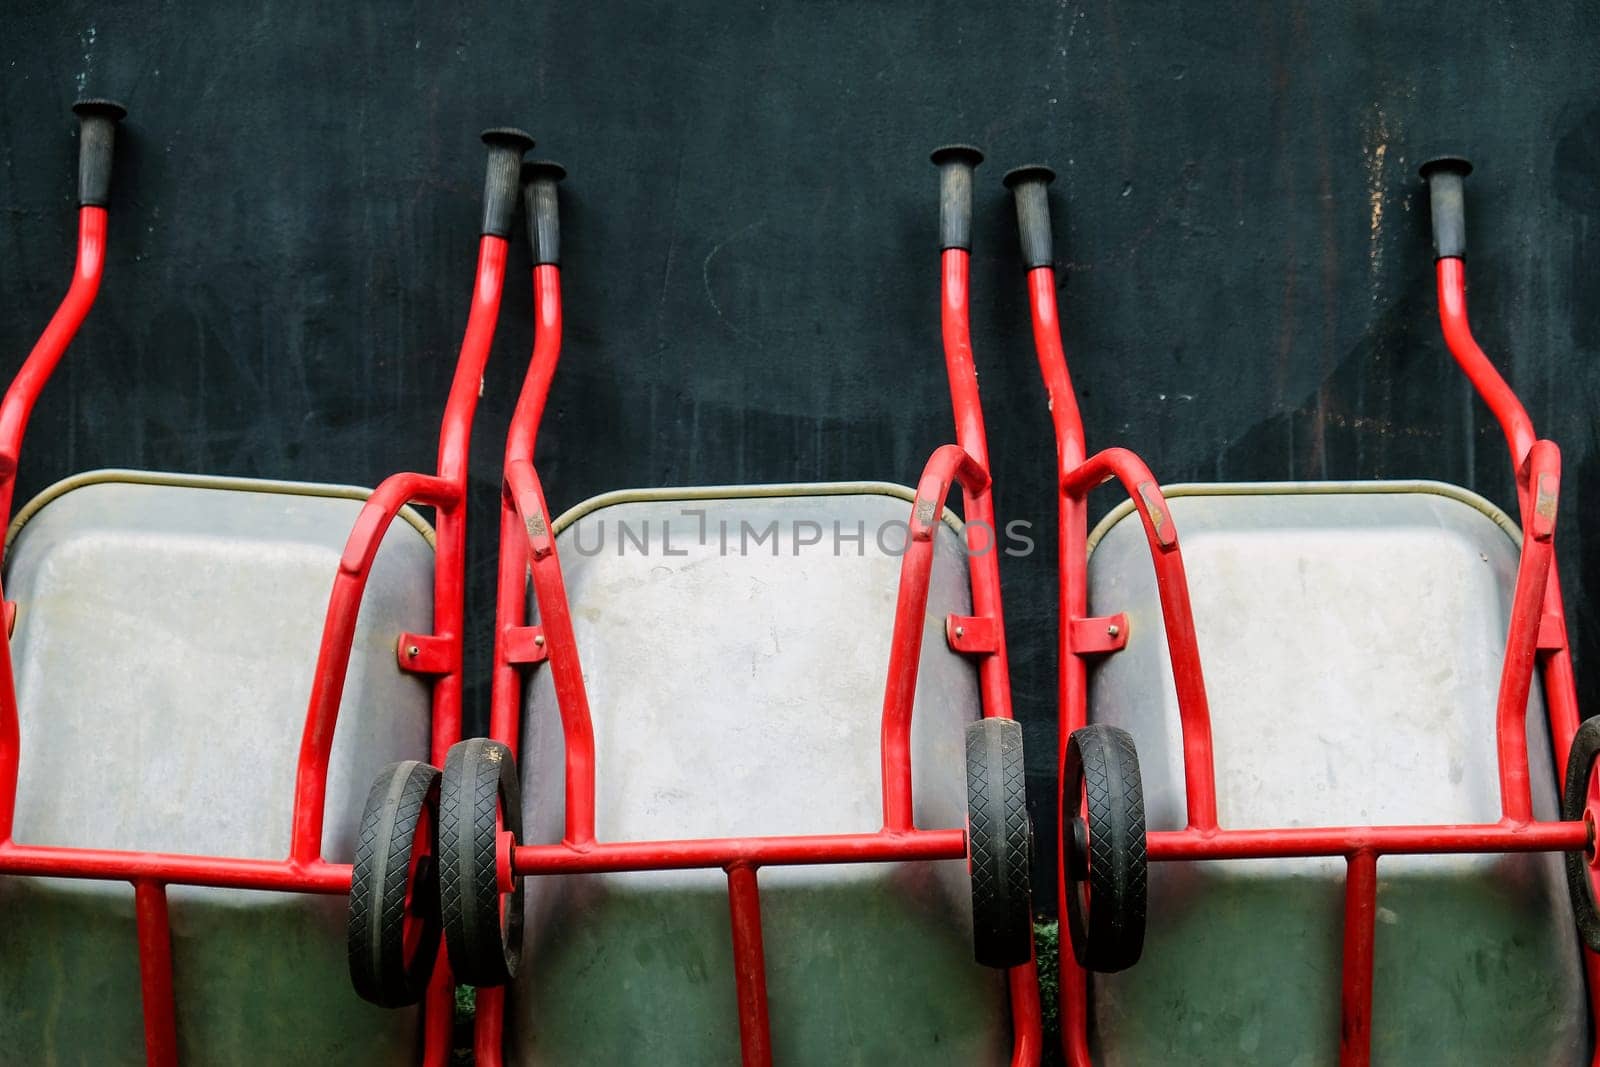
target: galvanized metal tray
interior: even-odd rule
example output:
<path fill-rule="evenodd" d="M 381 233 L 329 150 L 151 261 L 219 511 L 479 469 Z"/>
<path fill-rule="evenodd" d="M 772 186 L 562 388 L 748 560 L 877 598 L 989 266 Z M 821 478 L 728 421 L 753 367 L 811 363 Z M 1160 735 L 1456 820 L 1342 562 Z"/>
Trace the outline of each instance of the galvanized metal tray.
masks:
<path fill-rule="evenodd" d="M 12 641 L 23 739 L 15 837 L 29 843 L 282 859 L 288 849 L 295 768 L 321 625 L 340 553 L 367 491 L 351 487 L 101 470 L 54 485 L 23 509 L 10 531 L 4 589 L 18 607 Z M 192 1064 L 321 1063 L 392 1065 L 416 1057 L 417 1020 L 366 1004 L 353 993 L 345 968 L 343 897 L 172 887 L 170 905 L 181 1058 Z M 58 879 L 0 879 L 0 1062 L 22 1064 L 142 1064 L 143 1038 L 132 891 L 126 884 Z M 409 508 L 383 541 L 360 617 L 329 775 L 324 856 L 348 863 L 366 789 L 382 765 L 428 752 L 430 700 L 427 684 L 396 669 L 395 635 L 431 625 L 432 532 Z"/>
<path fill-rule="evenodd" d="M 602 840 L 873 831 L 882 823 L 878 734 L 902 544 L 913 491 L 879 482 L 613 493 L 577 507 L 555 523 L 593 713 L 598 764 L 597 829 Z M 1008 1063 L 1011 1031 L 1003 975 L 973 962 L 968 874 L 959 862 L 769 869 L 760 873 L 774 1059 L 782 1063 L 975 1065 Z M 528 878 L 528 945 L 507 1008 L 509 1062 L 518 1064 L 735 1063 L 740 1055 L 725 876 L 719 870 Z M 945 615 L 971 612 L 965 559 L 955 519 L 947 513 L 937 541 L 912 739 L 918 826 L 963 826 L 965 817 L 963 726 L 980 714 L 975 669 L 946 647 Z M 530 684 L 523 733 L 523 790 L 529 841 L 550 843 L 561 838 L 563 773 L 561 733 L 548 671 Z M 835 527 L 863 538 L 835 543 Z"/>
<path fill-rule="evenodd" d="M 1494 708 L 1517 558 L 1517 526 L 1491 503 L 1455 486 L 1415 481 L 1174 486 L 1164 489 L 1183 542 L 1213 722 L 1219 815 L 1226 827 L 1493 822 L 1499 818 Z M 1125 973 L 1092 976 L 1091 1044 L 1098 1064 L 1324 1064 L 1338 1060 L 1343 860 L 1322 859 L 1152 864 L 1145 956 Z M 1590 1039 L 1578 947 L 1558 855 L 1384 857 L 1379 865 L 1372 1055 L 1377 1064 L 1586 1064 Z M 1150 829 L 1179 829 L 1185 823 L 1178 716 L 1155 585 L 1140 524 L 1119 507 L 1091 534 L 1090 611 L 1129 615 L 1129 644 L 1091 672 L 1089 719 L 1128 728 L 1139 746 Z M 1542 698 L 1535 687 L 1527 727 L 1536 816 L 1555 817 L 1555 782 Z"/>

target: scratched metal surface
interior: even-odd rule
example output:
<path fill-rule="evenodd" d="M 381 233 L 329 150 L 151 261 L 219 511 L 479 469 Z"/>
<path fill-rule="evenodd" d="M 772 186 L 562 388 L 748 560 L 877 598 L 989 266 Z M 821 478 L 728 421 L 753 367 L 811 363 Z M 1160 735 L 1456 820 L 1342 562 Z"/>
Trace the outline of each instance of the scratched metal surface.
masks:
<path fill-rule="evenodd" d="M 1482 339 L 1529 401 L 1536 423 L 1566 446 L 1568 499 L 1560 537 L 1584 697 L 1596 697 L 1600 513 L 1580 492 L 1596 471 L 1591 422 L 1600 380 L 1600 237 L 1600 68 L 1592 62 L 1600 9 L 1574 0 L 1451 8 L 1424 3 L 948 3 L 757 5 L 690 0 L 654 9 L 624 3 L 304 6 L 225 0 L 189 10 L 19 0 L 0 17 L 0 369 L 15 367 L 53 307 L 69 272 L 74 143 L 67 105 L 79 90 L 125 96 L 134 110 L 119 155 L 107 285 L 99 306 L 36 416 L 19 498 L 73 470 L 118 465 L 371 484 L 395 467 L 425 467 L 464 317 L 480 180 L 478 128 L 524 122 L 573 173 L 563 193 L 569 340 L 539 457 L 554 508 L 615 487 L 875 478 L 909 482 L 951 430 L 938 345 L 934 144 L 967 137 L 989 149 L 975 205 L 974 342 L 990 418 L 1000 516 L 1034 523 L 1035 554 L 1003 560 L 1020 715 L 1027 723 L 1041 843 L 1053 841 L 1053 535 L 1048 418 L 1036 379 L 1002 170 L 1033 158 L 1052 163 L 1066 332 L 1093 445 L 1130 444 L 1168 481 L 1431 476 L 1462 483 L 1507 506 L 1510 486 L 1495 428 L 1450 367 L 1434 326 L 1425 208 L 1413 171 L 1425 153 L 1455 146 L 1479 163 L 1468 190 L 1473 307 Z M 510 290 L 474 446 L 473 617 L 488 620 L 496 461 L 530 336 L 530 295 Z M 474 711 L 483 713 L 489 628 L 485 621 L 469 649 Z"/>
<path fill-rule="evenodd" d="M 1170 512 L 1182 534 L 1213 727 L 1218 818 L 1228 828 L 1494 822 L 1500 815 L 1494 712 L 1518 547 L 1479 501 L 1441 495 L 1432 485 L 1391 484 L 1311 494 L 1290 483 L 1250 493 L 1241 485 L 1174 496 Z M 1093 980 L 1091 1037 L 1097 1064 L 1328 1064 L 1339 1059 L 1344 860 L 1325 858 L 1152 864 L 1148 933 L 1137 965 Z M 1589 1063 L 1591 1046 L 1578 941 L 1558 855 L 1386 856 L 1378 865 L 1371 1058 L 1375 1065 Z M 1128 612 L 1129 645 L 1091 675 L 1090 718 L 1127 728 L 1138 746 L 1149 827 L 1168 831 L 1185 825 L 1181 733 L 1155 581 L 1141 524 L 1127 515 L 1110 527 L 1090 561 L 1090 608 L 1098 614 Z M 1526 729 L 1535 816 L 1554 819 L 1558 803 L 1543 699 L 1535 686 Z"/>
<path fill-rule="evenodd" d="M 879 736 L 907 501 L 874 491 L 835 495 L 829 486 L 797 486 L 780 498 L 743 499 L 698 491 L 606 505 L 581 517 L 559 538 L 596 733 L 596 834 L 602 841 L 867 832 L 882 826 Z M 970 877 L 958 861 L 763 868 L 760 903 L 774 1062 L 858 1067 L 911 1062 L 923 1067 L 1001 1065 L 1011 1059 L 1004 977 L 972 959 Z M 508 1062 L 522 1067 L 633 1064 L 732 1064 L 740 1059 L 726 875 L 713 869 L 528 879 L 526 968 L 508 992 Z M 980 715 L 975 668 L 943 642 L 944 617 L 972 610 L 959 534 L 938 526 L 910 739 L 917 827 L 963 827 L 966 817 L 964 726 Z M 551 843 L 562 839 L 563 743 L 550 670 L 534 673 L 523 718 L 522 777 L 526 840 Z"/>
<path fill-rule="evenodd" d="M 328 593 L 359 500 L 282 487 L 135 484 L 112 478 L 66 491 L 38 510 L 17 534 L 5 570 L 6 595 L 18 604 L 14 649 L 21 739 L 16 839 L 31 844 L 277 859 L 288 855 L 297 757 Z M 346 898 L 175 886 L 169 891 L 178 1046 L 183 1063 L 394 1064 L 417 1053 L 417 1014 L 382 1010 L 360 1000 L 350 986 L 345 948 Z M 4 877 L 0 892 L 0 1064 L 127 1065 L 145 1062 L 133 893 L 127 882 Z M 330 755 L 322 849 L 329 861 L 351 863 L 365 793 L 383 765 L 428 751 L 428 687 L 395 665 L 395 634 L 424 625 L 431 615 L 432 554 L 420 533 L 402 521 L 387 533 L 375 563 L 355 633 L 347 685 Z"/>

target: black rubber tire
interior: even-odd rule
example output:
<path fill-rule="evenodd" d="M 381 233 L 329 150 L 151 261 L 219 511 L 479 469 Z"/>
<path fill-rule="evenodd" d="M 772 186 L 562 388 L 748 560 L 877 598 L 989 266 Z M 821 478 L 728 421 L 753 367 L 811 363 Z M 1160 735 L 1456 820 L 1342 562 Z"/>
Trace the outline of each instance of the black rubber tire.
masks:
<path fill-rule="evenodd" d="M 1069 739 L 1062 784 L 1065 799 L 1061 846 L 1066 880 L 1067 916 L 1073 952 L 1081 967 L 1103 973 L 1123 970 L 1137 962 L 1142 952 L 1147 914 L 1147 871 L 1146 830 L 1141 776 L 1134 741 L 1126 731 L 1105 724 L 1092 724 L 1074 731 Z M 1088 908 L 1078 888 L 1085 879 L 1088 885 Z M 1086 814 L 1079 806 L 1080 790 Z"/>
<path fill-rule="evenodd" d="M 407 885 L 419 843 L 434 850 L 434 841 L 419 842 L 419 829 L 424 825 L 424 816 L 437 813 L 440 773 L 436 767 L 412 760 L 389 765 L 377 778 L 368 795 L 358 832 L 347 920 L 348 970 L 357 993 L 372 1003 L 393 1008 L 416 1004 L 423 997 L 437 956 L 441 929 L 436 882 L 436 866 L 426 854 L 417 869 L 416 885 Z M 405 943 L 408 894 L 413 922 L 421 922 L 421 936 L 408 960 Z M 436 818 L 426 819 L 427 831 L 437 824 Z"/>
<path fill-rule="evenodd" d="M 482 737 L 456 743 L 448 752 L 440 790 L 439 849 L 440 905 L 450 962 L 458 983 L 482 987 L 504 985 L 515 976 L 520 958 L 523 924 L 523 883 L 519 878 L 502 906 L 496 867 L 496 812 L 504 829 L 511 832 L 516 843 L 522 842 L 522 814 L 519 782 L 514 758 L 506 745 Z"/>
<path fill-rule="evenodd" d="M 1009 719 L 985 718 L 968 726 L 965 733 L 969 875 L 971 882 L 974 951 L 977 962 L 996 969 L 1025 965 L 1032 957 L 1031 880 L 1031 826 L 1026 806 L 1022 729 L 1019 723 Z"/>
<path fill-rule="evenodd" d="M 1591 718 L 1584 721 L 1574 735 L 1568 758 L 1566 778 L 1562 799 L 1561 816 L 1563 821 L 1584 821 L 1587 804 L 1589 780 L 1597 757 L 1600 753 L 1600 718 Z M 1597 908 L 1588 860 L 1589 849 L 1564 853 L 1566 876 L 1576 924 L 1583 944 L 1592 951 L 1600 951 L 1600 912 Z"/>

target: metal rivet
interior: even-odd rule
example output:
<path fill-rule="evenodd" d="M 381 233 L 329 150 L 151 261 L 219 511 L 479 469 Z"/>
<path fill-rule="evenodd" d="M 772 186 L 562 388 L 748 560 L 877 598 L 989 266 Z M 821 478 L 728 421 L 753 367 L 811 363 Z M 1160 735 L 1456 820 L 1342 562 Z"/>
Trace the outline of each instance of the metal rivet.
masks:
<path fill-rule="evenodd" d="M 420 647 L 414 644 L 407 647 L 407 652 L 408 656 L 415 657 L 420 654 Z"/>
<path fill-rule="evenodd" d="M 958 638 L 962 638 L 965 634 L 965 630 L 963 626 L 957 626 L 955 629 L 955 636 Z"/>
<path fill-rule="evenodd" d="M 539 647 L 543 647 L 546 643 L 545 638 L 542 634 L 534 637 L 534 644 Z"/>
<path fill-rule="evenodd" d="M 1107 626 L 1107 635 L 1111 637 L 1116 637 L 1120 632 L 1120 627 L 1116 624 L 1111 624 Z"/>

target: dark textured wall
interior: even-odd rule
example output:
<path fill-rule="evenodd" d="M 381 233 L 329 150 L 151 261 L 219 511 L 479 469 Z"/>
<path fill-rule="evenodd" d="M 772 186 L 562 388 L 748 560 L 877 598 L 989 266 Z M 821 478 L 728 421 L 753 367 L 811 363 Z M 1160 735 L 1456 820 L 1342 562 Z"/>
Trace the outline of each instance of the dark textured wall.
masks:
<path fill-rule="evenodd" d="M 1600 508 L 1583 491 L 1598 472 L 1591 413 L 1600 381 L 1600 165 L 1599 9 L 1591 4 L 1286 3 L 836 3 L 308 4 L 104 5 L 9 1 L 0 17 L 0 366 L 15 368 L 53 307 L 71 270 L 75 141 L 67 106 L 80 91 L 123 97 L 133 110 L 119 147 L 107 284 L 95 312 L 35 416 L 18 499 L 71 471 L 109 465 L 368 483 L 397 468 L 427 469 L 470 287 L 484 125 L 521 123 L 572 171 L 565 193 L 568 342 L 540 452 L 554 508 L 613 487 L 871 477 L 912 482 L 929 450 L 952 435 L 938 344 L 935 175 L 924 156 L 935 143 L 970 138 L 990 151 L 977 202 L 974 325 L 1003 520 L 1026 517 L 1043 528 L 1039 554 L 1003 563 L 1019 715 L 1027 722 L 1039 824 L 1049 841 L 1054 728 L 1052 444 L 1035 371 L 1003 169 L 1026 160 L 1052 163 L 1066 337 L 1094 447 L 1123 442 L 1144 453 L 1163 480 L 1429 476 L 1462 482 L 1508 505 L 1511 485 L 1496 428 L 1453 369 L 1435 330 L 1426 211 L 1414 165 L 1432 150 L 1458 148 L 1479 164 L 1468 188 L 1473 307 L 1480 336 L 1567 458 L 1563 565 L 1586 702 L 1598 695 L 1600 626 L 1587 595 L 1600 587 Z M 527 286 L 510 288 L 475 438 L 472 707 L 484 710 L 498 452 L 531 333 Z"/>

